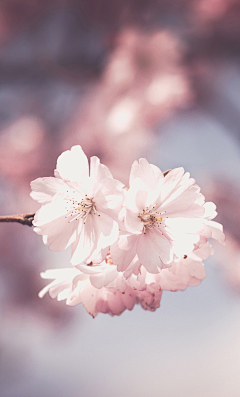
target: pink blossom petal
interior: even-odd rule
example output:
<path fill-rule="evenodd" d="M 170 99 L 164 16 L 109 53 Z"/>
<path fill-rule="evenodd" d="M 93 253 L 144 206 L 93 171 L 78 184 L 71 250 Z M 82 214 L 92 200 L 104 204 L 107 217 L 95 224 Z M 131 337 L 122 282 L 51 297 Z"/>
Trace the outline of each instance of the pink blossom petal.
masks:
<path fill-rule="evenodd" d="M 176 198 L 171 197 L 171 201 L 169 197 L 168 201 L 163 202 L 161 206 L 161 211 L 166 210 L 168 217 L 177 217 L 181 216 L 190 217 L 199 217 L 204 215 L 204 209 L 202 205 L 204 202 L 204 196 L 198 192 L 194 185 L 193 187 L 187 189 L 182 192 L 183 188 L 179 189 L 178 194 Z M 200 199 L 202 200 L 201 206 L 195 202 Z"/>
<path fill-rule="evenodd" d="M 138 235 L 129 235 L 125 234 L 127 235 L 120 235 L 118 241 L 110 246 L 110 251 L 113 262 L 117 267 L 118 271 L 122 271 L 126 270 L 128 266 L 129 266 L 136 255 L 136 249 L 138 237 Z"/>
<path fill-rule="evenodd" d="M 90 256 L 93 250 L 95 250 L 97 245 L 97 242 L 95 237 L 96 235 L 95 231 L 93 227 L 93 221 L 92 216 L 89 216 L 86 221 L 85 227 L 84 228 L 82 224 L 82 228 L 79 232 L 78 236 L 74 242 L 72 244 L 72 252 L 71 263 L 75 266 L 83 262 L 88 263 L 88 259 Z"/>
<path fill-rule="evenodd" d="M 121 294 L 117 291 L 113 291 L 111 294 L 111 291 L 108 291 L 108 295 L 107 299 L 108 303 L 109 310 L 108 308 L 108 313 L 114 315 L 120 315 L 126 308 L 126 307 L 122 299 L 122 298 Z"/>
<path fill-rule="evenodd" d="M 105 259 L 108 253 L 109 249 L 108 245 L 106 248 L 100 250 L 102 251 L 98 252 L 100 251 L 96 248 L 97 249 L 93 250 L 86 263 L 89 264 L 89 263 L 98 264 L 102 263 Z"/>
<path fill-rule="evenodd" d="M 136 254 L 135 256 L 129 264 L 129 265 L 126 270 L 125 270 L 123 274 L 126 279 L 128 279 L 132 274 L 137 275 L 139 274 L 141 265 L 139 258 Z"/>
<path fill-rule="evenodd" d="M 195 250 L 189 254 L 189 257 L 195 260 L 206 260 L 212 253 L 213 252 L 212 249 L 211 244 L 210 246 L 209 242 L 206 242 L 199 248 Z"/>
<path fill-rule="evenodd" d="M 171 197 L 172 192 L 173 192 L 180 181 L 184 173 L 184 169 L 182 167 L 171 170 L 164 179 L 164 183 L 161 187 L 160 202 L 163 203 L 170 197 Z"/>
<path fill-rule="evenodd" d="M 154 311 L 159 307 L 160 307 L 160 303 L 162 295 L 162 291 L 157 291 L 159 290 L 153 291 L 155 292 L 151 291 L 145 290 L 147 291 L 140 291 L 138 294 L 138 299 L 143 309 L 147 310 Z"/>
<path fill-rule="evenodd" d="M 59 179 L 52 177 L 47 177 L 43 178 L 39 178 L 31 182 L 31 185 L 32 191 L 29 195 L 35 200 L 42 204 L 46 204 L 52 201 L 53 196 L 57 193 L 62 190 L 63 191 L 67 190 L 66 184 L 60 179 Z"/>
<path fill-rule="evenodd" d="M 152 164 L 150 164 L 151 167 L 154 173 L 156 180 L 157 183 L 161 182 L 159 181 L 163 182 L 164 180 L 164 176 L 161 170 L 156 166 Z M 155 189 L 155 186 L 154 187 Z"/>
<path fill-rule="evenodd" d="M 101 164 L 99 158 L 95 156 L 92 156 L 90 160 L 90 177 L 92 177 L 94 179 L 99 181 L 104 178 L 110 178 L 112 179 L 113 177 L 109 169 L 105 165 Z"/>
<path fill-rule="evenodd" d="M 97 241 L 97 248 L 100 253 L 101 249 L 103 249 L 110 246 L 112 244 L 117 241 L 119 233 L 119 230 L 117 222 L 111 217 L 101 211 L 100 216 L 93 216 L 93 226 L 95 234 L 95 237 Z"/>
<path fill-rule="evenodd" d="M 223 232 L 223 226 L 217 222 L 213 221 L 208 221 L 207 225 L 210 230 L 212 234 L 211 237 L 215 239 L 221 243 L 223 245 L 225 245 L 225 236 Z"/>
<path fill-rule="evenodd" d="M 96 274 L 92 274 L 90 277 L 90 281 L 92 285 L 96 288 L 101 288 L 108 285 L 110 283 L 119 275 L 115 266 L 112 266 L 112 269 L 109 265 L 110 269 L 107 270 L 109 271 L 103 271 L 100 273 Z"/>
<path fill-rule="evenodd" d="M 106 211 L 104 212 L 111 210 L 111 214 L 115 214 L 115 217 L 119 214 L 124 197 L 123 195 L 122 188 L 123 185 L 118 181 L 114 179 L 106 178 L 104 178 L 99 182 L 96 190 L 94 195 L 97 206 L 100 211 Z"/>
<path fill-rule="evenodd" d="M 159 256 L 158 248 L 157 250 L 156 247 L 154 243 L 151 239 L 148 234 L 142 234 L 138 240 L 137 247 L 137 254 L 141 263 L 147 270 L 148 271 L 155 274 L 159 272 L 159 268 L 163 267 L 162 266 L 162 262 Z"/>
<path fill-rule="evenodd" d="M 48 291 L 52 298 L 56 298 L 60 292 L 67 290 L 67 293 L 69 293 L 71 285 L 71 281 L 73 278 L 77 273 L 76 269 L 66 268 L 64 269 L 53 269 L 47 270 L 47 271 L 40 274 L 42 278 L 47 279 L 54 279 L 54 281 L 52 282 L 40 291 L 38 295 L 41 299 Z"/>
<path fill-rule="evenodd" d="M 124 305 L 128 310 L 132 310 L 134 306 L 137 302 L 136 298 L 136 294 L 131 288 L 127 288 L 125 292 L 126 293 L 122 293 L 121 299 Z"/>
<path fill-rule="evenodd" d="M 150 189 L 155 188 L 156 182 L 156 178 L 155 174 L 156 172 L 151 166 L 146 159 L 142 158 L 138 161 L 140 162 L 134 161 L 134 162 L 131 169 L 129 183 L 129 184 L 131 188 L 134 179 L 139 178 L 140 178 L 147 187 L 152 188 Z"/>
<path fill-rule="evenodd" d="M 45 205 L 40 208 L 36 213 L 33 222 L 34 226 L 40 227 L 44 225 L 45 223 L 49 223 L 49 224 L 58 218 L 63 217 L 65 220 L 65 224 L 69 222 L 65 219 L 66 213 L 65 204 L 63 201 L 55 203 L 52 202 Z"/>
<path fill-rule="evenodd" d="M 33 224 L 37 227 L 33 228 L 36 233 L 44 236 L 44 244 L 50 244 L 49 249 L 57 251 L 61 251 L 68 247 L 76 238 L 76 226 L 72 223 L 68 223 L 68 221 L 65 217 L 66 209 L 65 211 L 64 203 L 60 202 L 56 203 L 51 203 L 47 204 L 40 208 L 35 215 Z"/>
<path fill-rule="evenodd" d="M 125 204 L 126 208 L 136 213 L 137 213 L 144 208 L 146 204 L 147 194 L 146 186 L 140 178 L 137 178 L 132 181 L 131 185 L 126 194 Z"/>
<path fill-rule="evenodd" d="M 135 233 L 139 234 L 142 232 L 143 228 L 143 224 L 141 221 L 141 220 L 135 212 L 129 211 L 127 208 L 125 215 L 125 222 L 126 230 L 131 233 Z"/>

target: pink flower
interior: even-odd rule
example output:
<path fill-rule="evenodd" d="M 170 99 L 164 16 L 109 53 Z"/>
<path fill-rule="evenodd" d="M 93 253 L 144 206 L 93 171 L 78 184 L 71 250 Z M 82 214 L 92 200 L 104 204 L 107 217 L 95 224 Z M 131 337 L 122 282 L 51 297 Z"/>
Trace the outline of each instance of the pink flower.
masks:
<path fill-rule="evenodd" d="M 115 315 L 119 315 L 126 309 L 131 310 L 137 302 L 135 291 L 130 287 L 126 285 L 123 292 L 118 289 L 112 284 L 110 287 L 105 287 L 97 288 L 92 285 L 90 275 L 75 268 L 70 268 L 66 269 L 60 269 L 48 270 L 44 273 L 41 274 L 42 278 L 51 279 L 55 280 L 52 282 L 39 293 L 39 297 L 43 297 L 48 292 L 51 297 L 60 300 L 66 300 L 66 304 L 73 307 L 81 302 L 88 312 L 94 317 L 100 312 L 110 314 L 111 316 Z"/>
<path fill-rule="evenodd" d="M 210 246 L 206 244 L 203 248 L 197 250 L 187 258 L 181 258 L 178 262 L 174 262 L 170 268 L 164 269 L 157 274 L 150 273 L 142 266 L 138 275 L 131 275 L 127 280 L 123 273 L 117 271 L 117 267 L 111 263 L 110 257 L 99 265 L 91 266 L 79 265 L 75 268 L 49 270 L 41 274 L 42 278 L 50 279 L 54 280 L 39 293 L 40 298 L 48 292 L 51 297 L 60 300 L 66 300 L 66 304 L 72 306 L 82 303 L 88 312 L 94 317 L 100 312 L 112 315 L 120 315 L 125 309 L 132 310 L 135 304 L 140 304 L 146 310 L 154 311 L 159 307 L 163 290 L 168 290 L 172 291 L 183 290 L 190 286 L 196 286 L 205 278 L 206 274 L 202 259 L 206 259 L 210 255 L 211 251 Z"/>
<path fill-rule="evenodd" d="M 201 233 L 205 227 L 203 216 L 205 212 L 204 206 L 204 196 L 200 193 L 200 189 L 196 184 L 194 179 L 190 178 L 188 173 L 184 174 L 184 170 L 180 167 L 171 171 L 165 177 L 158 167 L 149 164 L 146 159 L 140 159 L 139 162 L 135 161 L 132 166 L 130 177 L 130 189 L 126 192 L 125 207 L 125 224 L 126 230 L 121 233 L 118 240 L 110 247 L 112 259 L 119 271 L 126 271 L 125 275 L 139 272 L 140 265 L 144 266 L 148 272 L 156 274 L 162 269 L 171 266 L 172 262 L 195 249 L 195 244 L 199 241 Z"/>
<path fill-rule="evenodd" d="M 131 276 L 127 281 L 130 286 L 136 290 L 141 292 L 146 291 L 150 292 L 156 296 L 158 292 L 165 290 L 172 291 L 184 290 L 189 286 L 194 286 L 199 285 L 206 276 L 206 272 L 202 260 L 208 258 L 211 253 L 211 247 L 209 243 L 187 256 L 186 255 L 177 261 L 172 263 L 171 267 L 162 270 L 157 274 L 150 273 L 142 266 L 140 269 L 140 273 L 136 276 Z"/>
<path fill-rule="evenodd" d="M 152 279 L 141 281 L 135 276 L 131 276 L 127 281 L 122 273 L 117 271 L 116 266 L 112 264 L 109 254 L 105 260 L 99 265 L 89 266 L 79 265 L 75 268 L 47 270 L 45 273 L 41 273 L 42 278 L 50 279 L 54 280 L 39 293 L 39 297 L 43 297 L 48 292 L 51 297 L 60 300 L 66 300 L 66 304 L 72 306 L 82 303 L 88 312 L 94 317 L 100 312 L 112 315 L 120 315 L 125 309 L 132 310 L 135 304 L 140 303 L 144 309 L 152 311 L 159 307 L 162 293 L 161 288 L 155 280 L 153 285 Z"/>
<path fill-rule="evenodd" d="M 67 304 L 72 306 L 81 303 L 94 318 L 99 312 L 120 315 L 125 309 L 132 310 L 135 304 L 140 304 L 146 310 L 154 311 L 159 307 L 163 290 L 175 291 L 198 285 L 206 276 L 203 260 L 208 258 L 213 252 L 208 240 L 211 236 L 224 244 L 225 237 L 220 224 L 211 220 L 217 215 L 214 203 L 206 203 L 197 185 L 182 168 L 172 170 L 165 177 L 160 170 L 143 159 L 133 163 L 130 176 L 129 190 L 123 190 L 123 185 L 114 179 L 107 168 L 99 163 L 99 158 L 91 157 L 90 177 L 87 159 L 79 145 L 64 153 L 58 159 L 55 178 L 40 178 L 32 182 L 32 197 L 43 205 L 34 218 L 35 231 L 43 236 L 43 241 L 54 250 L 62 250 L 72 244 L 72 263 L 75 268 L 50 270 L 43 273 L 41 277 L 54 280 L 39 293 L 40 298 L 49 292 L 50 296 L 59 300 L 65 299 Z"/>
<path fill-rule="evenodd" d="M 182 257 L 179 261 L 174 262 L 170 268 L 164 269 L 156 276 L 159 277 L 159 284 L 163 290 L 176 291 L 181 290 L 185 290 L 189 286 L 196 286 L 200 284 L 202 280 L 206 277 L 206 271 L 203 263 L 201 257 L 205 259 L 211 254 L 211 250 L 210 245 L 198 250 L 196 250 L 194 256 L 192 253 L 187 256 Z M 207 256 L 203 255 L 208 251 Z"/>
<path fill-rule="evenodd" d="M 101 262 L 107 253 L 109 246 L 117 240 L 119 232 L 119 213 L 122 207 L 123 196 L 122 189 L 123 185 L 118 181 L 113 178 L 108 168 L 101 164 L 97 157 L 92 157 L 90 163 L 90 176 L 88 161 L 80 146 L 74 146 L 72 149 L 64 152 L 60 155 L 57 161 L 57 168 L 55 171 L 55 177 L 39 178 L 35 180 L 31 183 L 32 190 L 31 197 L 43 205 L 37 212 L 34 219 L 34 231 L 43 236 L 43 242 L 49 245 L 50 250 L 61 251 L 72 244 L 72 257 L 71 261 L 73 265 L 83 262 L 88 263 L 92 261 Z"/>

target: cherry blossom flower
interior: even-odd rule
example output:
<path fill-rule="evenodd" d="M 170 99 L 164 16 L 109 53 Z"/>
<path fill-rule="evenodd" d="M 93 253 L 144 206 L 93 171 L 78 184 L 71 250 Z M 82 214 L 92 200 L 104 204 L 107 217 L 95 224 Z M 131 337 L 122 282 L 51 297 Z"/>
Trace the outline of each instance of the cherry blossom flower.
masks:
<path fill-rule="evenodd" d="M 35 180 L 31 183 L 32 190 L 31 197 L 43 205 L 37 212 L 34 219 L 34 231 L 43 236 L 43 242 L 49 245 L 50 250 L 61 251 L 72 244 L 72 257 L 71 261 L 73 265 L 82 262 L 88 263 L 92 261 L 101 262 L 106 255 L 109 246 L 117 240 L 119 232 L 119 214 L 123 199 L 122 184 L 113 178 L 108 168 L 101 164 L 97 157 L 92 157 L 90 161 L 90 176 L 89 173 L 89 167 L 87 158 L 80 146 L 74 146 L 72 149 L 64 152 L 58 158 L 55 173 L 55 177 L 39 178 Z"/>
<path fill-rule="evenodd" d="M 41 274 L 42 278 L 47 279 L 53 279 L 53 281 L 40 292 L 38 296 L 42 297 L 48 292 L 51 297 L 60 300 L 66 300 L 66 304 L 72 306 L 82 303 L 88 312 L 94 317 L 100 312 L 112 315 L 120 315 L 125 309 L 132 310 L 135 304 L 140 304 L 146 310 L 154 311 L 159 307 L 163 290 L 176 291 L 185 289 L 189 286 L 196 286 L 205 278 L 206 274 L 202 259 L 206 259 L 211 254 L 211 248 L 209 244 L 186 257 L 181 258 L 178 262 L 174 262 L 171 267 L 161 270 L 158 274 L 154 274 L 147 272 L 146 268 L 142 266 L 140 272 L 137 276 L 132 274 L 127 280 L 123 273 L 117 271 L 117 267 L 113 264 L 109 255 L 100 265 L 88 266 L 83 264 L 73 268 L 47 270 L 46 272 Z"/>
<path fill-rule="evenodd" d="M 73 268 L 48 270 L 41 277 L 54 280 L 39 293 L 40 298 L 49 292 L 50 296 L 59 300 L 66 300 L 66 304 L 72 306 L 81 303 L 94 318 L 99 312 L 120 315 L 125 309 L 132 310 L 135 304 L 139 304 L 146 310 L 154 311 L 159 307 L 163 290 L 175 291 L 198 285 L 207 275 L 202 261 L 212 255 L 212 249 L 208 239 L 212 237 L 224 244 L 225 237 L 221 225 L 211 220 L 217 215 L 214 203 L 206 203 L 204 198 L 194 180 L 181 167 L 163 174 L 158 167 L 149 164 L 145 158 L 133 163 L 130 175 L 129 188 L 123 190 L 123 185 L 114 179 L 107 167 L 101 164 L 97 157 L 91 157 L 90 176 L 87 159 L 80 146 L 74 146 L 71 150 L 63 153 L 58 159 L 54 177 L 40 178 L 32 182 L 32 197 L 43 205 L 37 212 L 34 219 L 35 231 L 42 236 L 44 243 L 50 245 L 50 249 L 60 251 L 72 244 L 72 260 Z"/>
<path fill-rule="evenodd" d="M 127 286 L 124 291 L 120 291 L 113 286 L 97 288 L 92 285 L 90 275 L 82 272 L 76 268 L 69 268 L 65 269 L 60 269 L 48 270 L 40 275 L 47 279 L 53 279 L 55 280 L 51 283 L 40 292 L 38 296 L 43 297 L 48 292 L 51 297 L 60 300 L 66 300 L 66 304 L 73 307 L 81 302 L 88 312 L 94 317 L 100 312 L 110 314 L 111 316 L 120 314 L 127 309 L 131 311 L 137 301 L 136 295 L 134 290 Z"/>
<path fill-rule="evenodd" d="M 90 274 L 84 273 L 76 268 L 68 268 L 66 269 L 51 269 L 41 274 L 42 278 L 54 280 L 39 293 L 39 297 L 43 297 L 48 291 L 51 298 L 59 300 L 66 300 L 66 305 L 73 306 L 82 303 L 88 312 L 94 317 L 99 313 L 107 313 L 111 315 L 119 315 L 127 309 L 132 310 L 135 304 L 140 304 L 146 310 L 154 311 L 159 307 L 162 294 L 162 290 L 156 283 L 146 284 L 145 288 L 136 289 L 140 284 L 136 279 L 132 282 L 133 288 L 123 277 L 121 273 L 118 274 L 115 280 L 111 282 L 105 287 L 97 288 L 93 285 Z M 108 273 L 107 269 L 101 273 Z M 102 278 L 104 279 L 105 274 L 102 274 Z"/>
<path fill-rule="evenodd" d="M 133 272 L 137 274 L 141 264 L 151 273 L 158 273 L 160 269 L 170 267 L 173 261 L 193 251 L 206 227 L 204 217 L 205 212 L 204 203 L 204 197 L 200 192 L 200 188 L 196 185 L 195 180 L 189 177 L 189 173 L 184 173 L 183 168 L 178 168 L 171 171 L 165 177 L 158 167 L 149 164 L 144 158 L 133 163 L 130 175 L 130 189 L 126 192 L 125 207 L 125 224 L 126 230 L 121 233 L 118 240 L 111 247 L 111 256 L 119 271 L 130 271 L 129 276 Z"/>
<path fill-rule="evenodd" d="M 184 255 L 179 261 L 173 262 L 172 266 L 166 269 L 163 269 L 159 274 L 155 275 L 160 286 L 162 290 L 176 291 L 181 290 L 185 290 L 189 286 L 196 286 L 200 284 L 202 280 L 206 277 L 206 271 L 202 260 L 207 259 L 211 255 L 212 251 L 211 247 L 209 243 L 208 243 L 200 249 L 196 250 L 188 255 Z"/>

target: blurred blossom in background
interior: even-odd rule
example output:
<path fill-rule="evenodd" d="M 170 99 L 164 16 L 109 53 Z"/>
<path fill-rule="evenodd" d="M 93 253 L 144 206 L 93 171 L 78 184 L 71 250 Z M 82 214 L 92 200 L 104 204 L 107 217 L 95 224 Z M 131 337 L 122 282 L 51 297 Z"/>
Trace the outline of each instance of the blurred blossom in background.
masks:
<path fill-rule="evenodd" d="M 216 256 L 206 262 L 207 277 L 200 286 L 181 292 L 164 292 L 160 309 L 151 314 L 138 307 L 115 318 L 100 314 L 93 320 L 81 306 L 70 308 L 47 297 L 41 300 L 36 296 L 46 283 L 38 274 L 49 268 L 68 267 L 70 252 L 52 253 L 29 227 L 16 224 L 1 224 L 0 229 L 0 388 L 2 397 L 78 396 L 85 397 L 144 397 L 169 397 L 239 397 L 240 333 L 240 61 L 240 0 L 124 0 L 115 2 L 111 0 L 1 0 L 0 5 L 0 195 L 1 215 L 34 212 L 39 207 L 29 196 L 31 179 L 52 175 L 58 155 L 73 145 L 80 144 L 88 156 L 97 155 L 111 170 L 114 176 L 127 185 L 131 162 L 143 156 L 163 170 L 182 166 L 196 179 L 208 201 L 215 201 L 219 213 L 217 220 L 224 225 L 227 247 L 215 246 Z"/>

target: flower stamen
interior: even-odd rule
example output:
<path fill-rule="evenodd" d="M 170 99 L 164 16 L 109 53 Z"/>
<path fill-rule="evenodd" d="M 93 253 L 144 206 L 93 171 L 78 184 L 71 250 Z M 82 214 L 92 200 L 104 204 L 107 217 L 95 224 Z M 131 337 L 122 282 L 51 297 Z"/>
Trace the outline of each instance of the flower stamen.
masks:
<path fill-rule="evenodd" d="M 100 215 L 97 210 L 96 207 L 95 203 L 92 198 L 89 198 L 86 194 L 84 198 L 75 197 L 75 191 L 72 191 L 72 196 L 74 197 L 69 197 L 69 194 L 66 198 L 68 206 L 66 207 L 67 215 L 64 217 L 67 218 L 71 217 L 71 219 L 67 222 L 70 223 L 74 220 L 84 219 L 82 220 L 85 225 L 88 215 L 92 213 L 97 215 L 100 216 Z"/>
<path fill-rule="evenodd" d="M 147 229 L 152 229 L 160 226 L 163 219 L 161 215 L 166 213 L 166 211 L 162 212 L 163 213 L 155 211 L 154 210 L 154 209 L 157 204 L 157 202 L 150 210 L 149 207 L 146 207 L 146 209 L 143 209 L 142 213 L 139 213 L 138 216 L 144 224 L 143 227 L 144 234 L 146 234 Z"/>

